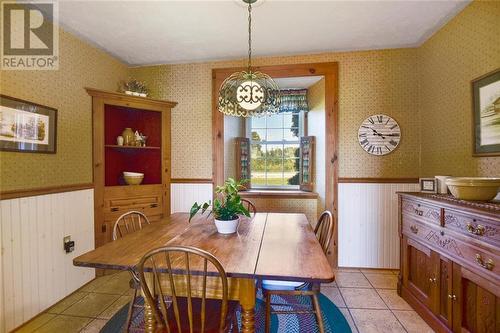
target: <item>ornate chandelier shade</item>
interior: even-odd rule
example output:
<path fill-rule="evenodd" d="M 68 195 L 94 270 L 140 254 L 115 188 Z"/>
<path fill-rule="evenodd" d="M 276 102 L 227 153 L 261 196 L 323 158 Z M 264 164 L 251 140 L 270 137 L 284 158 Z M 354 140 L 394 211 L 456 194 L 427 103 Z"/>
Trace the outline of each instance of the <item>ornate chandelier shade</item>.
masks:
<path fill-rule="evenodd" d="M 219 111 L 227 115 L 243 117 L 261 116 L 278 112 L 280 107 L 281 95 L 278 86 L 266 73 L 247 71 L 233 73 L 223 82 L 219 91 L 219 100 L 218 105 Z"/>
<path fill-rule="evenodd" d="M 279 87 L 273 79 L 267 74 L 252 70 L 251 63 L 251 16 L 252 4 L 257 0 L 243 0 L 248 6 L 248 30 L 249 36 L 248 43 L 249 47 L 248 56 L 248 67 L 247 71 L 236 72 L 226 78 L 219 89 L 218 110 L 227 115 L 242 117 L 247 117 L 262 116 L 279 112 L 281 101 L 281 95 Z"/>

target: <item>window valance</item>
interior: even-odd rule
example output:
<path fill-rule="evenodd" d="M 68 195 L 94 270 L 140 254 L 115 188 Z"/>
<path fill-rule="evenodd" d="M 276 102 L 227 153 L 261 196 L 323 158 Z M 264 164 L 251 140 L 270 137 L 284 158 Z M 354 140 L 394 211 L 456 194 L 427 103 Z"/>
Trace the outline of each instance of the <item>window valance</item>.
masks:
<path fill-rule="evenodd" d="M 307 89 L 303 89 L 297 90 L 289 89 L 291 90 L 281 90 L 281 100 L 280 113 L 291 112 L 299 112 L 303 111 L 305 112 L 309 111 L 308 107 L 307 94 Z"/>

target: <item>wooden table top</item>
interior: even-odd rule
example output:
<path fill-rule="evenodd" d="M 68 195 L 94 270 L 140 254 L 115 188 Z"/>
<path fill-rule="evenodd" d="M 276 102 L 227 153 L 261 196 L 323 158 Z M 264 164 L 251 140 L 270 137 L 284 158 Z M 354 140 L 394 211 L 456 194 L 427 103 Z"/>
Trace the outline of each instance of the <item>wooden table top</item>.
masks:
<path fill-rule="evenodd" d="M 303 281 L 326 282 L 334 281 L 334 274 L 304 214 L 257 213 L 253 219 L 243 218 L 236 234 L 224 235 L 217 233 L 214 223 L 200 216 L 196 217 L 188 224 L 188 213 L 175 213 L 159 222 L 146 226 L 141 230 L 79 256 L 72 261 L 77 266 L 109 269 L 126 270 L 133 270 L 144 254 L 156 247 L 178 245 L 193 246 L 208 251 L 218 258 L 229 277 L 260 278 Z M 197 265 L 190 264 L 194 275 L 197 270 Z M 172 263 L 175 269 L 175 257 Z"/>

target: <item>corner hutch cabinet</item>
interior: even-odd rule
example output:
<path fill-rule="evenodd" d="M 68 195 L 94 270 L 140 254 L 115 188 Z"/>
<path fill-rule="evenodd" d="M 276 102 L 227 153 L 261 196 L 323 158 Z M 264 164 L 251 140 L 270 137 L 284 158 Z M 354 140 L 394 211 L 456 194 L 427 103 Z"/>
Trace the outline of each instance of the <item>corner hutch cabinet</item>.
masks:
<path fill-rule="evenodd" d="M 93 124 L 93 166 L 94 192 L 95 246 L 98 247 L 112 240 L 112 231 L 114 223 L 119 216 L 128 211 L 135 210 L 145 213 L 152 222 L 157 221 L 162 217 L 170 214 L 170 150 L 171 140 L 170 127 L 171 109 L 178 103 L 135 96 L 118 93 L 86 88 L 88 94 L 92 96 Z M 146 146 L 117 146 L 117 139 L 127 127 L 140 132 L 147 136 Z M 140 185 L 126 185 L 122 175 L 124 171 L 144 173 L 144 179 Z"/>
<path fill-rule="evenodd" d="M 481 332 L 496 333 L 500 332 L 500 204 L 492 203 L 478 203 L 459 200 L 447 195 L 412 193 L 399 193 L 399 228 L 401 243 L 401 271 L 398 284 L 398 292 L 427 322 L 432 328 L 439 332 Z"/>

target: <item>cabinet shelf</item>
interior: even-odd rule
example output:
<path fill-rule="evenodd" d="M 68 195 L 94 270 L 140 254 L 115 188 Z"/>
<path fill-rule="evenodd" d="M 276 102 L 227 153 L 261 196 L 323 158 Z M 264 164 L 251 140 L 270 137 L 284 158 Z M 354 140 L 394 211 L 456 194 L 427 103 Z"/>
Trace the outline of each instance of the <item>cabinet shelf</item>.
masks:
<path fill-rule="evenodd" d="M 158 221 L 170 214 L 170 136 L 171 110 L 177 103 L 167 101 L 155 100 L 118 93 L 102 91 L 88 88 L 87 92 L 92 96 L 93 152 L 94 166 L 93 170 L 94 192 L 94 224 L 95 248 L 112 241 L 113 226 L 117 218 L 123 214 L 132 210 L 144 213 L 151 222 Z M 133 146 L 118 146 L 116 140 L 128 127 L 134 132 L 144 133 L 147 137 L 147 146 L 143 147 Z M 126 185 L 123 175 L 124 171 L 143 173 L 144 177 L 140 185 Z"/>
<path fill-rule="evenodd" d="M 121 149 L 135 149 L 142 150 L 140 149 L 153 150 L 160 150 L 161 148 L 162 147 L 150 146 L 143 146 L 145 147 L 139 146 L 127 146 L 121 145 L 123 146 L 117 145 L 105 145 L 106 148 Z"/>

